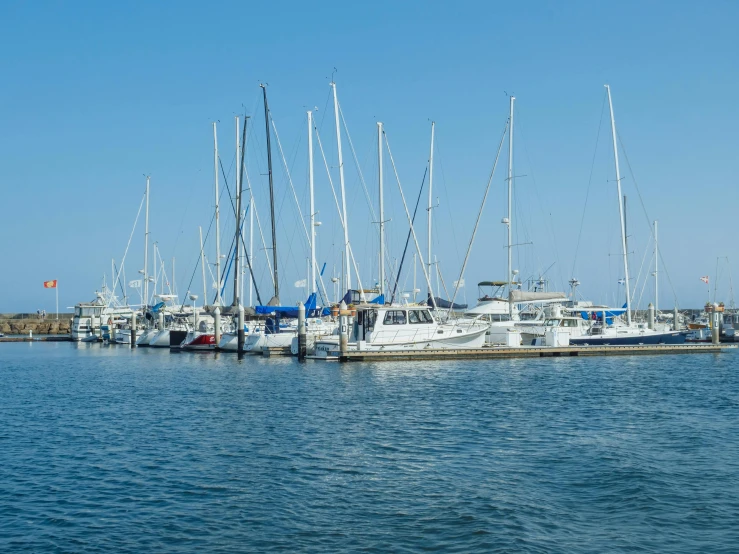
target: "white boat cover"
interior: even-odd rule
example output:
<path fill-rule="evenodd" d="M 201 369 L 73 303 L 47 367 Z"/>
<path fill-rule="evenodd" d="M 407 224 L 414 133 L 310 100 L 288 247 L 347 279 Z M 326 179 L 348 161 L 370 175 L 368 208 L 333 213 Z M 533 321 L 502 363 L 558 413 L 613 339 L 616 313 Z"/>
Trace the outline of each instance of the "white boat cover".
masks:
<path fill-rule="evenodd" d="M 528 302 L 562 301 L 567 299 L 567 294 L 560 292 L 535 292 L 516 290 L 510 292 L 510 300 L 515 303 Z"/>

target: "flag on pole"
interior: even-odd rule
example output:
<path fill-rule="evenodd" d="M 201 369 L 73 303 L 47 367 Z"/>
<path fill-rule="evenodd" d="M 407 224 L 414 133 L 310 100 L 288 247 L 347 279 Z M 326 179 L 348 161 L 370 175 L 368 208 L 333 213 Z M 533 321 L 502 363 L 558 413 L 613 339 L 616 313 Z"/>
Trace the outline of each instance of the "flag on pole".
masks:
<path fill-rule="evenodd" d="M 43 285 L 45 289 L 46 288 L 57 288 L 57 280 L 51 280 L 49 281 L 44 281 Z"/>
<path fill-rule="evenodd" d="M 700 277 L 700 280 L 705 283 L 708 284 L 709 284 L 709 276 L 702 276 L 704 277 Z"/>
<path fill-rule="evenodd" d="M 133 280 L 128 283 L 128 287 L 131 288 L 141 288 L 142 282 L 141 280 Z"/>
<path fill-rule="evenodd" d="M 296 288 L 300 288 L 308 286 L 307 285 L 307 279 L 303 279 L 295 282 L 294 285 Z"/>
<path fill-rule="evenodd" d="M 625 285 L 625 281 L 626 282 L 624 278 L 622 278 L 618 280 L 618 284 L 623 285 Z"/>
<path fill-rule="evenodd" d="M 453 283 L 453 287 L 457 288 L 461 288 L 465 286 L 465 280 L 463 279 L 459 279 L 461 280 L 455 281 Z"/>

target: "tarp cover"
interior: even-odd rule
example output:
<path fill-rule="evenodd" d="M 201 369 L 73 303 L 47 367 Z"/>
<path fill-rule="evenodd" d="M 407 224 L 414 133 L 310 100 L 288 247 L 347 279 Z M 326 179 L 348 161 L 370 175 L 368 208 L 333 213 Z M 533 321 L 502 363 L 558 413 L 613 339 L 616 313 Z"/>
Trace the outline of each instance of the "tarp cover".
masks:
<path fill-rule="evenodd" d="M 535 292 L 516 290 L 510 292 L 510 300 L 515 303 L 526 302 L 540 302 L 556 300 L 565 300 L 567 297 L 565 293 L 559 292 Z"/>
<path fill-rule="evenodd" d="M 449 300 L 444 299 L 440 297 L 434 297 L 434 301 L 437 308 L 445 309 L 460 310 L 464 310 L 469 306 L 466 304 L 460 304 L 456 303 L 452 304 Z M 433 306 L 433 304 L 430 295 L 427 300 L 427 305 Z"/>

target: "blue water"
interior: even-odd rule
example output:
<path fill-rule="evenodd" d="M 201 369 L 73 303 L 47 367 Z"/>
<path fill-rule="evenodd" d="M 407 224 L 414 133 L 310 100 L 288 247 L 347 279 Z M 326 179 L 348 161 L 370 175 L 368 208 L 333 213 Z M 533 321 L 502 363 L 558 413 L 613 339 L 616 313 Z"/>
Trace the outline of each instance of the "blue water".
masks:
<path fill-rule="evenodd" d="M 0 343 L 0 552 L 562 552 L 739 552 L 739 367 L 737 354 L 420 363 L 341 364 L 247 357 L 240 363 L 233 355 L 183 354 L 96 345 Z"/>

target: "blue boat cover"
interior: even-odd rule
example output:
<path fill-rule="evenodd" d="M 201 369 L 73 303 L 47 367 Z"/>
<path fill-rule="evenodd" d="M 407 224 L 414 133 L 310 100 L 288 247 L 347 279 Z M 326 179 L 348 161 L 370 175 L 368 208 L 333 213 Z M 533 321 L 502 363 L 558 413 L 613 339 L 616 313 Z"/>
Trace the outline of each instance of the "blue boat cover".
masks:
<path fill-rule="evenodd" d="M 281 317 L 296 318 L 298 317 L 298 310 L 296 306 L 255 306 L 255 310 L 257 314 L 265 315 L 270 314 L 275 314 Z M 316 293 L 311 293 L 311 294 L 305 303 L 306 313 L 306 317 L 318 317 L 324 315 L 329 315 L 330 311 L 328 308 L 317 308 Z"/>

